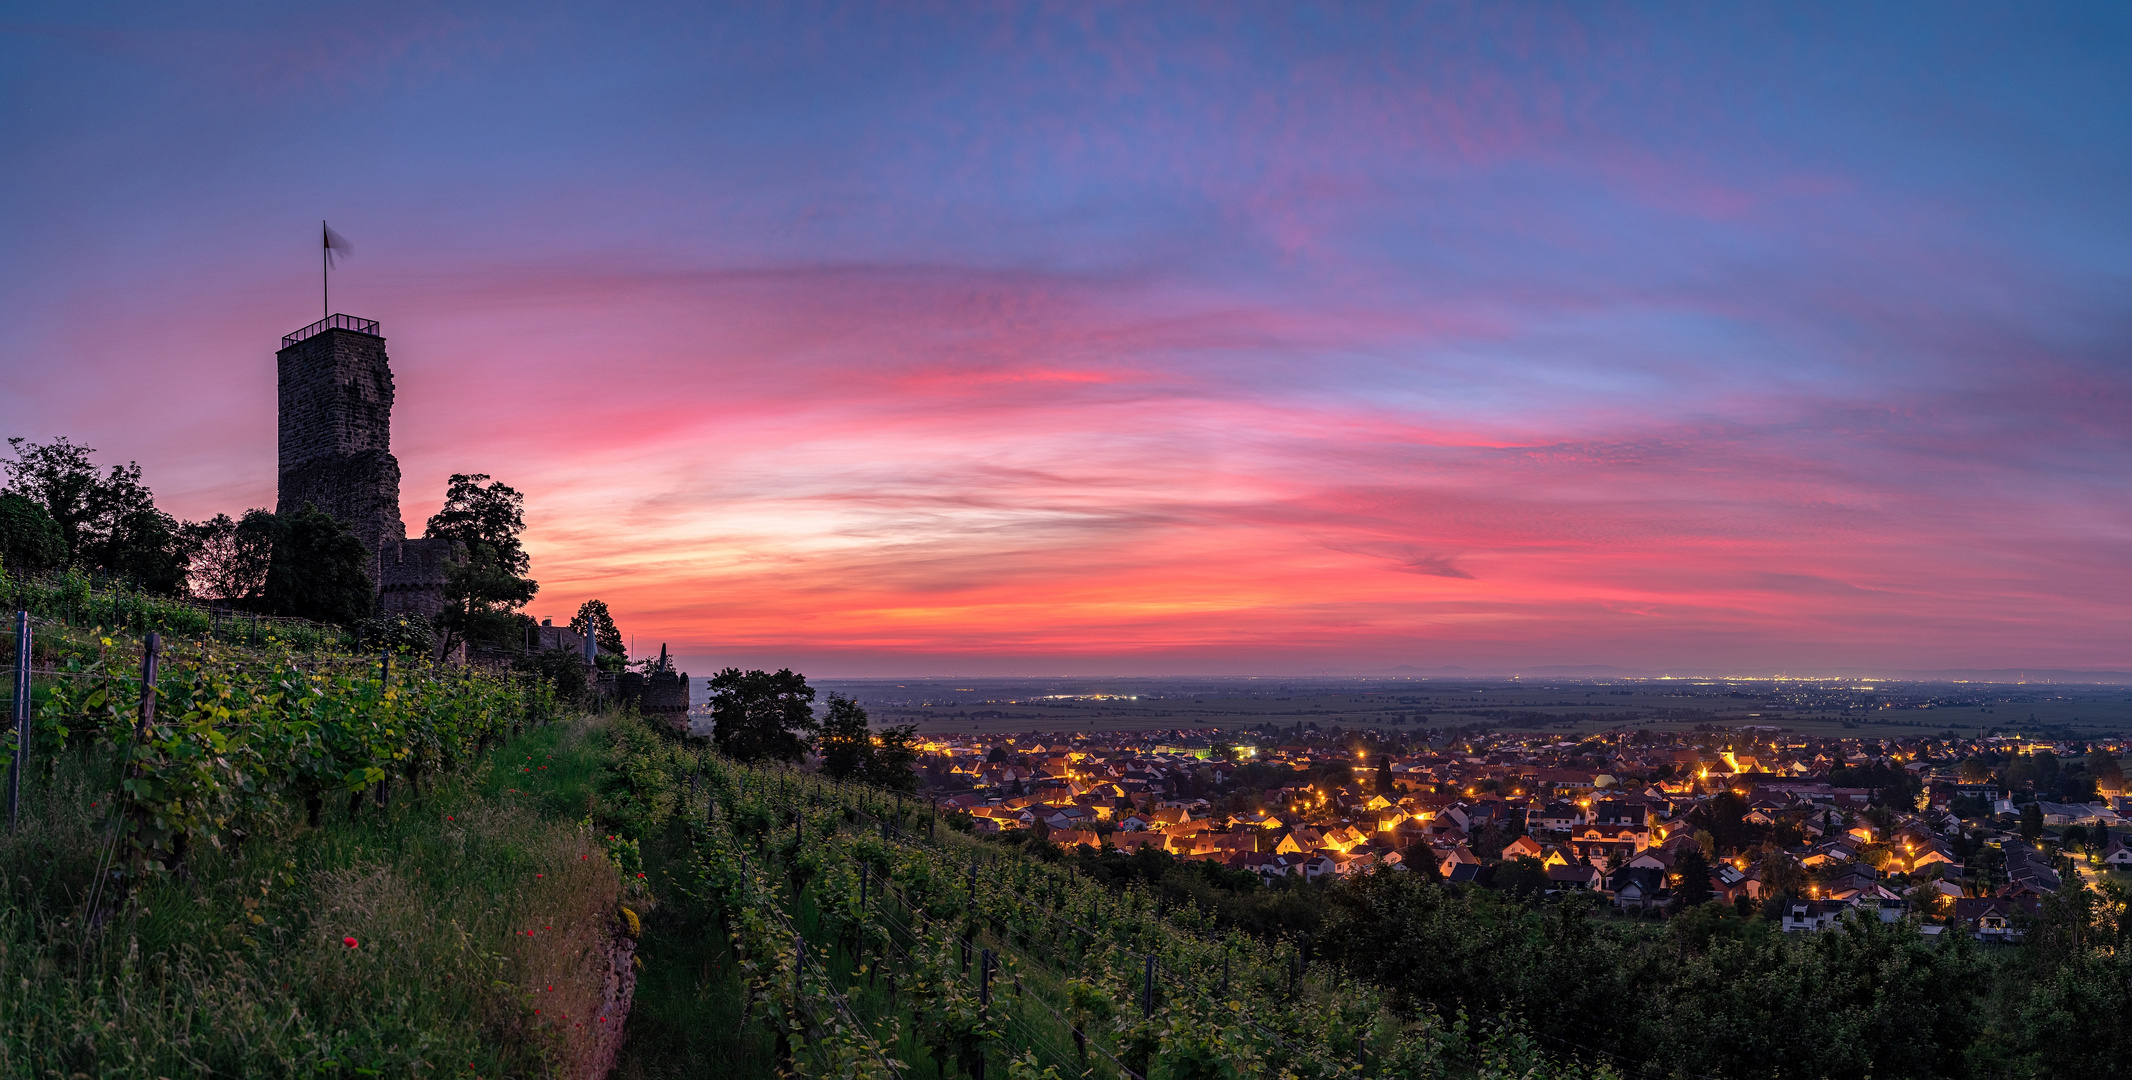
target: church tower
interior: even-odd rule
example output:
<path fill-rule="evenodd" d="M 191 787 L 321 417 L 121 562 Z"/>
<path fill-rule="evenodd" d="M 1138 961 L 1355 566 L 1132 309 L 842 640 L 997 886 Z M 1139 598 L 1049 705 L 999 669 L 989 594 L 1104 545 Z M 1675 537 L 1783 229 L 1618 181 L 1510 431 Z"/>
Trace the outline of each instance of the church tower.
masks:
<path fill-rule="evenodd" d="M 406 537 L 399 504 L 400 466 L 390 450 L 390 419 L 394 396 L 393 378 L 377 321 L 337 314 L 284 337 L 277 358 L 279 411 L 279 478 L 276 514 L 293 514 L 309 502 L 349 527 L 371 552 Z"/>

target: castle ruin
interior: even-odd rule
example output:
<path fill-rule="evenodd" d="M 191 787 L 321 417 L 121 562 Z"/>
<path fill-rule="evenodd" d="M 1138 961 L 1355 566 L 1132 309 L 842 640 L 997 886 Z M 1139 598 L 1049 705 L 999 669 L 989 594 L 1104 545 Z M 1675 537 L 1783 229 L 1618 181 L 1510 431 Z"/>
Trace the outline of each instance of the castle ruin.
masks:
<path fill-rule="evenodd" d="M 390 450 L 390 419 L 395 387 L 378 322 L 338 313 L 284 337 L 277 358 L 279 428 L 278 515 L 294 513 L 309 503 L 346 525 L 374 555 L 372 578 L 382 613 L 431 617 L 443 609 L 446 566 L 460 558 L 452 540 L 408 539 L 399 504 L 400 465 Z"/>
<path fill-rule="evenodd" d="M 689 731 L 689 713 L 691 706 L 691 684 L 686 672 L 677 672 L 663 642 L 659 658 L 648 673 L 624 672 L 617 677 L 616 689 L 620 703 L 626 706 L 633 705 L 648 719 L 663 723 L 682 733 Z"/>

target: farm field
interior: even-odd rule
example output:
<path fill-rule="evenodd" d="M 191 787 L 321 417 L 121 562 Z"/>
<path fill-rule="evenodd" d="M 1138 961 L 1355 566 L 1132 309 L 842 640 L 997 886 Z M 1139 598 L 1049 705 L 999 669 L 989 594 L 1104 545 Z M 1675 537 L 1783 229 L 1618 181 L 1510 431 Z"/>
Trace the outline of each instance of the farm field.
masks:
<path fill-rule="evenodd" d="M 2132 690 L 2114 686 L 2055 684 L 1757 682 L 1713 680 L 1497 681 L 1430 679 L 1177 679 L 815 680 L 822 689 L 856 697 L 882 722 L 918 724 L 925 733 L 1073 732 L 1296 725 L 1435 728 L 1481 724 L 1497 730 L 1556 730 L 1570 735 L 1633 725 L 1662 730 L 1765 725 L 1826 737 L 1902 737 L 1952 730 L 1961 733 L 2049 729 L 2096 736 L 2132 730 Z"/>

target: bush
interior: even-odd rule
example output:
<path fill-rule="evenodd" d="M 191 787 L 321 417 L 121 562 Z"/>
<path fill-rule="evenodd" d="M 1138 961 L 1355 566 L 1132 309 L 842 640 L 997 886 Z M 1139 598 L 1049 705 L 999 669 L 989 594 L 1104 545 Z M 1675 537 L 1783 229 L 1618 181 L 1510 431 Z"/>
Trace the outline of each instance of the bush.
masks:
<path fill-rule="evenodd" d="M 374 616 L 360 621 L 356 627 L 361 649 L 372 652 L 387 652 L 411 656 L 428 657 L 433 655 L 435 637 L 433 629 L 427 621 L 403 614 Z"/>

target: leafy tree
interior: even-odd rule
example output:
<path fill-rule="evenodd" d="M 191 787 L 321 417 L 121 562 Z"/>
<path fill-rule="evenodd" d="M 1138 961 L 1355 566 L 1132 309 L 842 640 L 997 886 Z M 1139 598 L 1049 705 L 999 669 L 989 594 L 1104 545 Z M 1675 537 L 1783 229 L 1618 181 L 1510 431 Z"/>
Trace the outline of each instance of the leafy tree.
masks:
<path fill-rule="evenodd" d="M 1805 869 L 1790 855 L 1782 851 L 1774 851 L 1765 856 L 1760 864 L 1764 893 L 1783 892 L 1796 896 L 1805 895 L 1809 885 L 1809 879 Z"/>
<path fill-rule="evenodd" d="M 1396 790 L 1391 764 L 1388 755 L 1380 755 L 1377 764 L 1376 789 L 1379 794 L 1390 795 Z"/>
<path fill-rule="evenodd" d="M 2061 775 L 2061 801 L 2072 803 L 2088 803 L 2096 801 L 2098 797 L 2098 785 L 2095 777 L 2083 769 L 2077 768 Z"/>
<path fill-rule="evenodd" d="M 873 749 L 872 733 L 866 712 L 856 701 L 833 692 L 827 699 L 827 714 L 822 720 L 816 743 L 823 773 L 837 780 L 862 780 L 872 763 Z"/>
<path fill-rule="evenodd" d="M 36 444 L 20 438 L 10 438 L 15 459 L 0 466 L 9 478 L 7 490 L 39 504 L 59 530 L 71 565 L 126 579 L 155 592 L 176 593 L 184 590 L 190 551 L 178 521 L 154 506 L 152 493 L 142 482 L 139 464 L 131 462 L 100 474 L 89 456 L 95 451 L 60 438 L 48 444 Z"/>
<path fill-rule="evenodd" d="M 75 445 L 63 436 L 47 444 L 32 443 L 20 437 L 7 439 L 15 458 L 3 466 L 8 480 L 7 491 L 38 503 L 60 530 L 62 543 L 73 558 L 97 538 L 95 524 L 103 479 L 90 457 L 94 448 Z"/>
<path fill-rule="evenodd" d="M 914 791 L 917 787 L 916 765 L 918 758 L 918 749 L 915 743 L 916 723 L 886 727 L 877 733 L 872 766 L 867 776 L 868 781 L 878 786 L 900 791 Z"/>
<path fill-rule="evenodd" d="M 1700 907 L 1713 899 L 1714 895 L 1710 880 L 1710 866 L 1706 856 L 1699 850 L 1684 847 L 1677 857 L 1674 868 L 1679 878 L 1672 902 L 1672 909 L 1676 912 Z"/>
<path fill-rule="evenodd" d="M 854 780 L 896 790 L 914 790 L 916 786 L 916 748 L 912 745 L 916 724 L 886 728 L 878 734 L 871 729 L 867 713 L 857 701 L 831 693 L 816 743 L 824 772 L 834 778 Z"/>
<path fill-rule="evenodd" d="M 43 506 L 25 496 L 13 493 L 0 494 L 0 566 L 17 571 L 37 571 L 57 568 L 65 565 L 68 556 L 63 534 Z"/>
<path fill-rule="evenodd" d="M 1948 899 L 1945 894 L 1928 882 L 1915 886 L 1904 894 L 1906 900 L 1914 910 L 1930 916 L 1940 916 L 1946 914 L 1949 908 Z"/>
<path fill-rule="evenodd" d="M 1496 865 L 1492 881 L 1494 887 L 1508 895 L 1524 899 L 1532 899 L 1541 896 L 1551 884 L 1544 865 L 1536 858 L 1529 856 L 1519 856 Z"/>
<path fill-rule="evenodd" d="M 1762 894 L 1759 915 L 1768 922 L 1779 922 L 1784 918 L 1790 904 L 1797 900 L 1800 895 L 1787 890 L 1769 890 L 1765 889 Z"/>
<path fill-rule="evenodd" d="M 599 651 L 621 655 L 626 653 L 625 641 L 603 600 L 593 599 L 583 603 L 569 624 L 571 629 L 579 634 L 592 636 Z"/>
<path fill-rule="evenodd" d="M 2121 766 L 2115 756 L 2098 746 L 2090 751 L 2086 760 L 2086 769 L 2096 780 L 2099 787 L 2121 787 L 2123 783 L 2123 774 Z"/>
<path fill-rule="evenodd" d="M 713 725 L 713 741 L 722 752 L 739 760 L 753 762 L 763 760 L 798 761 L 805 753 L 808 738 L 821 727 L 811 708 L 816 693 L 801 675 L 784 668 L 774 674 L 728 668 L 712 678 L 709 686 Z"/>
<path fill-rule="evenodd" d="M 1962 763 L 1959 774 L 1961 782 L 1967 784 L 1982 784 L 1990 778 L 1990 767 L 1980 756 L 1972 755 Z"/>
<path fill-rule="evenodd" d="M 273 613 L 344 625 L 354 625 L 372 610 L 375 592 L 368 572 L 372 555 L 358 537 L 342 523 L 308 503 L 300 510 L 277 518 L 269 570 L 263 591 L 263 603 Z"/>
<path fill-rule="evenodd" d="M 427 521 L 426 536 L 455 540 L 463 547 L 464 559 L 448 568 L 445 591 L 449 606 L 439 617 L 446 652 L 461 642 L 509 645 L 518 641 L 523 629 L 518 611 L 538 593 L 538 583 L 525 576 L 531 563 L 519 540 L 524 528 L 522 494 L 485 474 L 453 474 L 449 480 L 445 506 Z"/>
<path fill-rule="evenodd" d="M 1690 811 L 1688 818 L 1698 829 L 1707 831 L 1714 839 L 1714 843 L 1726 850 L 1735 850 L 1753 846 L 1760 840 L 1763 829 L 1745 819 L 1751 809 L 1745 797 L 1728 789 L 1723 789 Z"/>
<path fill-rule="evenodd" d="M 251 509 L 236 521 L 223 513 L 203 522 L 184 524 L 183 529 L 192 553 L 190 568 L 190 591 L 198 598 L 230 601 L 239 606 L 256 605 L 264 596 L 278 526 L 274 513 L 263 509 Z"/>
<path fill-rule="evenodd" d="M 2039 803 L 2030 802 L 2022 806 L 2019 823 L 2019 830 L 2022 836 L 2032 841 L 2038 838 L 2043 831 L 2043 817 Z"/>
<path fill-rule="evenodd" d="M 589 685 L 581 654 L 575 650 L 559 648 L 544 649 L 533 658 L 532 668 L 542 678 L 549 682 L 560 700 L 573 703 L 582 702 L 587 694 Z"/>
<path fill-rule="evenodd" d="M 2058 765 L 2055 755 L 2047 751 L 2040 751 L 2032 754 L 2024 753 L 2014 755 L 2004 771 L 2004 779 L 2009 788 L 2021 790 L 2049 791 L 2054 790 L 2058 774 Z"/>
<path fill-rule="evenodd" d="M 1688 952 L 1698 954 L 1707 952 L 1714 942 L 1741 940 L 1749 931 L 1745 918 L 1737 906 L 1707 902 L 1702 904 L 1677 908 L 1667 927 L 1667 932 L 1676 944 Z"/>
<path fill-rule="evenodd" d="M 150 491 L 140 483 L 139 465 L 130 463 L 124 467 L 113 467 L 98 495 L 96 524 L 97 531 L 83 549 L 77 549 L 77 560 L 98 571 L 133 582 L 150 591 L 168 594 L 185 592 L 191 553 L 178 520 L 154 506 Z"/>

